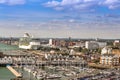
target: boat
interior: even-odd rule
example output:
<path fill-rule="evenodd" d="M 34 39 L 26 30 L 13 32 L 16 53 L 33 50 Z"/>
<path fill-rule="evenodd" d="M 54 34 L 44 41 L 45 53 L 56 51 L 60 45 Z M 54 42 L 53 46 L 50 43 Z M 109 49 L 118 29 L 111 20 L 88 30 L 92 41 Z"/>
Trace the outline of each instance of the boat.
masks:
<path fill-rule="evenodd" d="M 32 69 L 29 67 L 24 67 L 24 70 L 30 73 Z"/>
<path fill-rule="evenodd" d="M 22 38 L 20 38 L 19 43 L 19 48 L 24 49 L 34 49 L 35 50 L 39 49 L 40 45 L 40 41 L 38 40 L 33 40 L 31 36 L 27 33 L 26 32 Z"/>
<path fill-rule="evenodd" d="M 74 71 L 70 71 L 72 72 L 65 72 L 64 75 L 70 77 L 68 76 L 72 76 L 76 74 Z"/>
<path fill-rule="evenodd" d="M 61 76 L 56 74 L 50 74 L 45 78 L 50 79 L 62 78 L 61 77 Z"/>
<path fill-rule="evenodd" d="M 44 76 L 41 74 L 37 74 L 35 77 L 39 80 L 44 79 Z"/>
<path fill-rule="evenodd" d="M 36 76 L 37 72 L 38 71 L 33 71 L 32 73 L 34 77 Z"/>

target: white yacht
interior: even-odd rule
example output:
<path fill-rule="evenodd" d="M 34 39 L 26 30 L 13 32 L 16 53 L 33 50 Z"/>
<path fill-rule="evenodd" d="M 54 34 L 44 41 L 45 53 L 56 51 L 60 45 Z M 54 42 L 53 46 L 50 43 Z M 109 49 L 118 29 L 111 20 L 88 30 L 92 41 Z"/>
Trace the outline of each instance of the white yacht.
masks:
<path fill-rule="evenodd" d="M 61 76 L 56 74 L 50 74 L 45 78 L 50 79 L 54 79 L 61 78 Z"/>
<path fill-rule="evenodd" d="M 36 78 L 39 80 L 43 79 L 45 77 L 41 74 L 37 74 L 39 75 L 36 75 Z"/>

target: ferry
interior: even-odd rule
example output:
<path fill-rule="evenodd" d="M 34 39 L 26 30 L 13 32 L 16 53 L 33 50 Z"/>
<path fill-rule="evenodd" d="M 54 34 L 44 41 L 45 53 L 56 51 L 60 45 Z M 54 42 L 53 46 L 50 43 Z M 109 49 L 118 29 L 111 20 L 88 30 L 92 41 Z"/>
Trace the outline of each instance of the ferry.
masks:
<path fill-rule="evenodd" d="M 32 37 L 27 33 L 25 33 L 23 37 L 20 38 L 19 43 L 19 48 L 24 49 L 29 49 L 27 50 L 31 49 L 35 49 L 35 50 L 39 49 L 40 45 L 40 41 L 32 39 Z"/>

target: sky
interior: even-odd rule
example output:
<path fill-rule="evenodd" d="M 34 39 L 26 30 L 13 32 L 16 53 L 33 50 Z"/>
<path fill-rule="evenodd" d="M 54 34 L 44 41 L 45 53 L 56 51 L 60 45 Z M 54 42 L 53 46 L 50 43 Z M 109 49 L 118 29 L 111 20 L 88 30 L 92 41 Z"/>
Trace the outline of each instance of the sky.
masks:
<path fill-rule="evenodd" d="M 30 33 L 33 37 L 46 38 L 66 38 L 70 37 L 75 38 L 118 38 L 120 39 L 120 0 L 0 0 L 0 37 L 22 37 L 25 32 Z"/>

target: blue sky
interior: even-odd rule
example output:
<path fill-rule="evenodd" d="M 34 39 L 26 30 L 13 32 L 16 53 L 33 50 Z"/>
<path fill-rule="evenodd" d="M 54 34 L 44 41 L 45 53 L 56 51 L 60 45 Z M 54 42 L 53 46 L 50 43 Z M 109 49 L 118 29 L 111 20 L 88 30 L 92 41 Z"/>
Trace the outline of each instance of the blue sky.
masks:
<path fill-rule="evenodd" d="M 119 35 L 120 27 L 120 0 L 0 0 L 0 36 L 2 37 L 6 36 L 7 37 L 11 36 L 20 37 L 22 36 L 24 32 L 27 32 L 31 34 L 35 37 L 68 37 L 70 36 L 74 38 L 98 38 L 96 37 L 103 38 L 120 38 L 120 33 Z"/>

